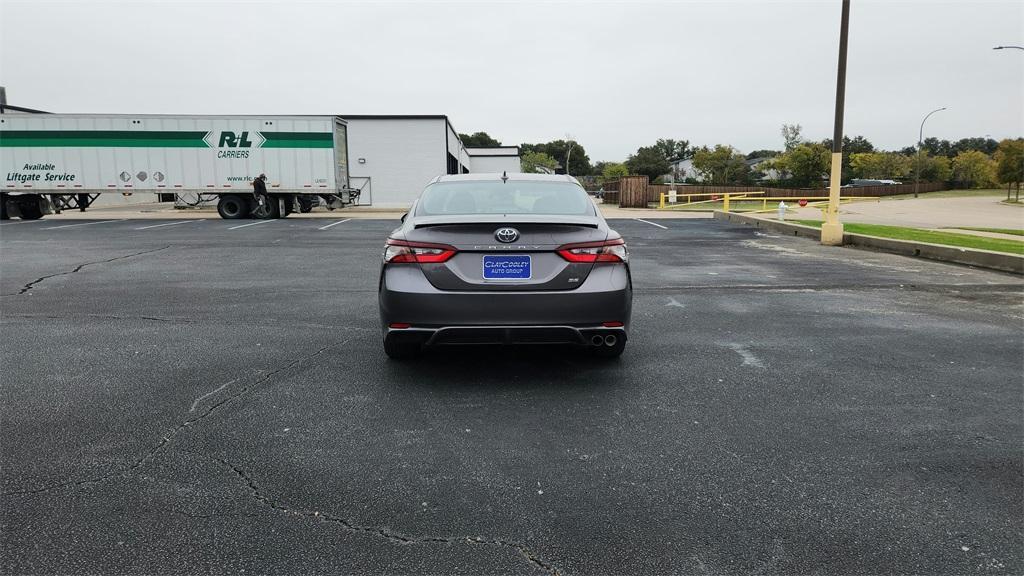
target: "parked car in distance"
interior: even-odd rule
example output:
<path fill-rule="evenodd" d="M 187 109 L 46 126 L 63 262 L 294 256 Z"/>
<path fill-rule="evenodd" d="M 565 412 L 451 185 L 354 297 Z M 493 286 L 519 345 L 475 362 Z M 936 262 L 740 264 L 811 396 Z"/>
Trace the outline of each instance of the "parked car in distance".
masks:
<path fill-rule="evenodd" d="M 902 182 L 886 179 L 851 179 L 845 187 L 858 187 L 877 186 L 898 185 Z"/>

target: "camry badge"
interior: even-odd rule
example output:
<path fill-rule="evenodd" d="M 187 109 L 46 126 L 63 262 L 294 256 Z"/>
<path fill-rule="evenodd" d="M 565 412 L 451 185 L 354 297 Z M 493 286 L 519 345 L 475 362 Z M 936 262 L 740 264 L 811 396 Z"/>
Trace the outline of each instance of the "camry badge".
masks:
<path fill-rule="evenodd" d="M 499 228 L 494 235 L 495 239 L 503 243 L 511 243 L 516 241 L 519 237 L 519 232 L 513 228 Z"/>

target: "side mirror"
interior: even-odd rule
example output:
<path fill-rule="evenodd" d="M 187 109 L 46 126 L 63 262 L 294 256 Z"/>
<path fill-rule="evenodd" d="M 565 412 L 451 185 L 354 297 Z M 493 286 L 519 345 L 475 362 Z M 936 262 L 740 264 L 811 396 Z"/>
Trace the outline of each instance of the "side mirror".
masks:
<path fill-rule="evenodd" d="M 409 213 L 405 213 L 401 216 L 400 220 L 403 222 L 405 221 L 408 214 Z"/>

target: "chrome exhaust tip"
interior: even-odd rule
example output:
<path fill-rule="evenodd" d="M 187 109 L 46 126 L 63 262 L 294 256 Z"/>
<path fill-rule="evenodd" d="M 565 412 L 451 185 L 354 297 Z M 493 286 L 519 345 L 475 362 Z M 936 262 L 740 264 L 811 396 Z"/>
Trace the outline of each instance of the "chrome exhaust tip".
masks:
<path fill-rule="evenodd" d="M 603 340 L 605 345 L 610 347 L 615 345 L 617 342 L 617 336 L 610 334 L 605 336 Z"/>
<path fill-rule="evenodd" d="M 601 346 L 604 341 L 604 340 L 601 335 L 594 335 L 591 339 L 591 344 L 594 346 Z"/>

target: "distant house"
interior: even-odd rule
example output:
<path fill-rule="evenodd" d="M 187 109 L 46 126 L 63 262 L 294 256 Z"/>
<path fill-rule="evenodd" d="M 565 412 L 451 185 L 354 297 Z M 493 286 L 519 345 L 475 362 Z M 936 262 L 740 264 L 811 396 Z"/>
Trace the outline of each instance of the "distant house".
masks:
<path fill-rule="evenodd" d="M 670 174 L 665 175 L 664 181 L 669 181 L 682 182 L 689 180 L 700 183 L 705 181 L 701 173 L 693 168 L 693 159 L 686 159 L 676 160 L 671 163 L 672 170 Z M 771 157 L 759 157 L 746 160 L 746 164 L 751 171 L 760 172 L 763 174 L 758 181 L 765 181 L 778 180 L 780 176 L 779 172 L 773 169 L 760 166 L 765 162 L 772 159 Z"/>
<path fill-rule="evenodd" d="M 762 181 L 777 181 L 782 177 L 778 170 L 761 165 L 766 162 L 773 159 L 773 157 L 758 157 L 758 158 L 747 159 L 747 164 L 752 172 L 759 172 L 763 175 L 757 180 Z"/>
<path fill-rule="evenodd" d="M 684 182 L 686 179 L 691 178 L 698 182 L 703 181 L 702 177 L 693 168 L 693 160 L 689 159 L 682 159 L 671 162 L 671 172 L 663 178 L 667 181 Z"/>

